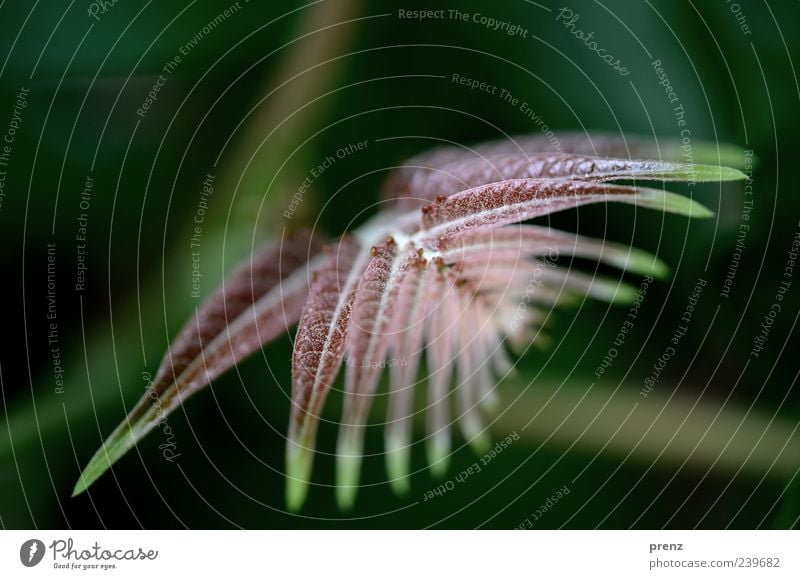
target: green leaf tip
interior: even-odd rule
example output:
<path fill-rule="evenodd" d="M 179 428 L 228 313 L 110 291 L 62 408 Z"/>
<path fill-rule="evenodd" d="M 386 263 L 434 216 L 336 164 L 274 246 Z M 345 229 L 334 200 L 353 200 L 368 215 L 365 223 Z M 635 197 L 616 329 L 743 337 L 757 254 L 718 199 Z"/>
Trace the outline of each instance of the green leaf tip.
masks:
<path fill-rule="evenodd" d="M 606 261 L 616 266 L 625 271 L 639 275 L 650 275 L 657 279 L 665 280 L 669 278 L 671 274 L 671 269 L 667 264 L 657 257 L 645 251 L 631 247 L 627 250 L 614 254 L 610 253 L 605 257 Z"/>
<path fill-rule="evenodd" d="M 631 304 L 636 301 L 638 294 L 638 289 L 628 284 L 621 282 L 615 286 L 617 287 L 609 288 L 613 293 L 608 297 L 608 301 L 612 303 L 623 305 Z"/>
<path fill-rule="evenodd" d="M 478 433 L 469 439 L 469 445 L 478 456 L 483 456 L 491 450 L 492 444 L 492 440 L 489 432 L 485 430 Z"/>
<path fill-rule="evenodd" d="M 398 477 L 390 478 L 390 485 L 392 489 L 396 496 L 401 497 L 405 497 L 409 495 L 410 489 L 410 481 L 408 476 L 403 477 Z"/>
<path fill-rule="evenodd" d="M 72 491 L 71 497 L 75 497 L 83 493 L 129 450 L 134 446 L 144 433 L 135 435 L 126 422 L 112 433 L 95 453 L 81 474 Z"/>
<path fill-rule="evenodd" d="M 689 148 L 684 142 L 671 141 L 662 148 L 661 153 L 664 159 L 684 160 L 688 157 L 699 163 L 708 163 L 714 165 L 721 165 L 743 169 L 748 163 L 747 159 L 749 156 L 754 166 L 757 161 L 750 151 L 733 144 L 702 141 L 694 141 Z"/>
<path fill-rule="evenodd" d="M 359 486 L 358 482 L 360 473 L 361 457 L 354 454 L 340 455 L 337 458 L 337 483 L 335 492 L 337 504 L 342 511 L 348 512 L 353 508 Z"/>
<path fill-rule="evenodd" d="M 285 489 L 286 497 L 286 507 L 291 512 L 299 512 L 305 502 L 307 496 L 312 466 L 313 455 L 311 450 L 307 449 L 295 444 L 290 443 L 287 448 L 286 463 L 286 485 Z"/>
<path fill-rule="evenodd" d="M 406 445 L 400 446 L 398 445 L 390 447 L 387 443 L 386 458 L 385 463 L 389 482 L 394 493 L 399 496 L 406 496 L 409 492 L 410 487 L 409 474 L 409 447 Z"/>
<path fill-rule="evenodd" d="M 652 176 L 671 181 L 702 182 L 721 182 L 741 180 L 748 178 L 743 172 L 736 168 L 721 165 L 707 164 L 683 163 L 659 163 L 659 168 L 651 172 Z"/>
<path fill-rule="evenodd" d="M 450 448 L 449 434 L 440 432 L 431 436 L 428 440 L 426 446 L 426 452 L 429 465 L 429 469 L 434 478 L 440 479 L 446 475 L 449 466 Z"/>
<path fill-rule="evenodd" d="M 89 487 L 96 479 L 92 480 L 88 480 L 82 473 L 79 479 L 74 486 L 73 490 L 71 494 L 71 498 L 74 498 L 86 491 Z"/>
<path fill-rule="evenodd" d="M 701 204 L 688 197 L 677 194 L 656 189 L 646 189 L 642 188 L 637 196 L 633 198 L 630 202 L 637 206 L 695 218 L 709 218 L 714 216 L 714 212 L 710 210 Z"/>
<path fill-rule="evenodd" d="M 737 168 L 719 165 L 714 165 L 696 164 L 692 166 L 693 172 L 694 180 L 699 181 L 734 181 L 747 179 L 747 175 Z"/>

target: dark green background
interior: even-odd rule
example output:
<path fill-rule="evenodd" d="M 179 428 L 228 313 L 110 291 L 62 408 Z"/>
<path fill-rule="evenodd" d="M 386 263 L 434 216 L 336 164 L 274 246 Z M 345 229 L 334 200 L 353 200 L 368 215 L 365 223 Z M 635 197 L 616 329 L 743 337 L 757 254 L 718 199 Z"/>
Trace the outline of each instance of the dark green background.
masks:
<path fill-rule="evenodd" d="M 798 526 L 800 486 L 791 476 L 694 467 L 610 450 L 593 459 L 603 440 L 566 451 L 570 442 L 523 437 L 478 476 L 438 499 L 412 505 L 437 483 L 423 470 L 413 477 L 411 497 L 397 499 L 384 482 L 380 428 L 370 429 L 363 488 L 353 513 L 339 513 L 333 500 L 333 458 L 319 456 L 309 501 L 299 517 L 283 513 L 283 434 L 287 424 L 291 342 L 288 335 L 222 378 L 170 418 L 182 455 L 178 466 L 162 461 L 154 433 L 84 495 L 68 498 L 82 466 L 143 391 L 143 371 L 153 372 L 167 344 L 197 303 L 189 297 L 190 263 L 187 236 L 202 181 L 230 137 L 239 144 L 245 127 L 266 137 L 275 126 L 254 126 L 252 118 L 282 98 L 301 118 L 264 142 L 235 199 L 231 190 L 216 192 L 208 220 L 226 234 L 226 264 L 244 257 L 255 225 L 259 237 L 279 232 L 285 224 L 279 215 L 309 169 L 343 145 L 369 139 L 367 150 L 336 163 L 309 189 L 302 211 L 334 235 L 371 213 L 387 167 L 441 139 L 466 143 L 539 130 L 530 120 L 497 98 L 449 82 L 453 72 L 496 84 L 531 104 L 552 129 L 676 137 L 679 129 L 649 62 L 660 58 L 684 106 L 693 138 L 753 149 L 758 160 L 751 227 L 729 300 L 717 297 L 734 248 L 743 200 L 742 184 L 675 186 L 717 211 L 718 220 L 699 222 L 611 205 L 553 217 L 554 224 L 656 251 L 676 272 L 671 280 L 653 286 L 629 344 L 610 372 L 611 382 L 635 394 L 670 335 L 698 276 L 710 281 L 703 302 L 661 387 L 716 409 L 723 400 L 794 426 L 800 418 L 795 332 L 800 281 L 796 279 L 770 334 L 766 352 L 744 369 L 758 326 L 771 305 L 800 216 L 796 182 L 800 94 L 794 65 L 800 7 L 797 2 L 740 2 L 752 35 L 743 34 L 727 2 L 569 2 L 582 27 L 632 72 L 623 79 L 566 30 L 552 12 L 525 1 L 437 3 L 519 24 L 529 31 L 526 39 L 447 19 L 420 23 L 398 19 L 396 10 L 416 7 L 404 2 L 358 2 L 331 54 L 315 54 L 303 9 L 263 26 L 300 3 L 250 2 L 198 45 L 169 78 L 154 109 L 137 125 L 136 112 L 165 62 L 229 2 L 137 3 L 124 0 L 95 22 L 86 12 L 89 2 L 5 3 L 0 10 L 0 53 L 6 61 L 0 80 L 0 129 L 4 129 L 20 86 L 30 88 L 29 104 L 14 146 L 0 221 L 2 415 L 0 419 L 0 524 L 4 527 L 325 527 L 516 527 L 565 483 L 572 491 L 535 526 L 577 528 Z M 559 313 L 549 331 L 559 346 L 552 352 L 531 352 L 520 361 L 520 383 L 583 390 L 622 322 L 626 310 L 588 302 L 575 311 Z M 46 331 L 46 243 L 56 243 L 59 344 L 64 354 L 65 394 L 55 395 Z M 89 172 L 96 181 L 90 210 L 87 290 L 80 296 L 73 290 L 79 193 Z M 220 163 L 237 177 L 255 149 L 246 144 L 227 148 Z M 452 476 L 475 461 L 470 449 L 461 449 L 453 455 Z M 337 432 L 330 422 L 320 430 L 320 448 L 331 453 Z M 498 440 L 522 425 L 506 419 L 492 427 Z M 205 293 L 219 280 L 223 266 L 206 268 Z M 281 94 L 304 78 L 310 92 L 290 97 Z M 423 449 L 415 448 L 414 467 L 424 466 Z M 339 399 L 332 399 L 327 417 L 335 421 Z M 504 401 L 513 400 L 514 384 L 504 389 Z M 591 461 L 590 469 L 573 484 L 569 482 Z M 538 412 L 523 406 L 516 416 Z"/>

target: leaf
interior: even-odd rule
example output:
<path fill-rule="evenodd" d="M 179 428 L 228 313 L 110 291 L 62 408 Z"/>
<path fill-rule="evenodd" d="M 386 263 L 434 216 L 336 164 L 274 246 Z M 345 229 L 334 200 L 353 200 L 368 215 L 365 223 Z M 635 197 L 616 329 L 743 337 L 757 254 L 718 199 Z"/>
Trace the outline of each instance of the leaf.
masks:
<path fill-rule="evenodd" d="M 390 326 L 391 339 L 390 352 L 390 386 L 387 421 L 385 428 L 385 447 L 387 471 L 390 483 L 397 494 L 402 495 L 407 494 L 410 457 L 412 408 L 414 383 L 418 372 L 424 346 L 424 333 L 429 305 L 436 297 L 433 293 L 431 280 L 436 274 L 435 268 L 426 266 L 424 260 L 417 260 L 400 283 L 396 307 Z"/>
<path fill-rule="evenodd" d="M 465 261 L 487 261 L 499 252 L 512 252 L 521 257 L 558 256 L 565 254 L 577 257 L 598 260 L 623 270 L 642 275 L 652 275 L 658 278 L 666 278 L 669 274 L 669 267 L 656 257 L 644 251 L 628 246 L 601 239 L 594 239 L 561 231 L 548 227 L 533 225 L 512 225 L 494 229 L 488 232 L 476 231 L 468 232 L 441 240 L 438 247 L 445 262 L 459 264 Z"/>
<path fill-rule="evenodd" d="M 590 134 L 573 132 L 556 134 L 551 138 L 546 135 L 537 134 L 486 142 L 474 148 L 475 152 L 484 156 L 522 152 L 531 154 L 545 152 L 579 154 L 603 157 L 638 159 L 655 159 L 667 161 L 680 161 L 684 159 L 684 144 L 680 139 L 658 138 L 640 135 L 620 135 L 608 133 L 594 133 Z M 744 165 L 744 150 L 738 147 L 726 144 L 706 141 L 693 141 L 692 151 L 695 161 L 740 167 Z"/>
<path fill-rule="evenodd" d="M 485 357 L 481 357 L 481 343 L 483 339 L 480 334 L 477 308 L 471 303 L 474 297 L 462 288 L 456 293 L 460 296 L 459 334 L 461 347 L 456 356 L 457 381 L 456 390 L 459 409 L 458 423 L 464 438 L 475 450 L 481 456 L 489 450 L 490 440 L 480 412 L 480 402 L 483 396 L 482 390 L 490 388 L 493 383 L 491 373 L 487 372 L 489 360 Z"/>
<path fill-rule="evenodd" d="M 309 260 L 309 252 L 315 253 L 319 244 L 305 231 L 276 243 L 268 244 L 259 253 L 236 269 L 222 286 L 204 302 L 176 338 L 160 365 L 153 382 L 125 419 L 109 436 L 87 465 L 73 491 L 74 496 L 84 491 L 101 475 L 187 398 L 204 387 L 215 378 L 284 332 L 297 321 L 307 295 L 309 270 L 315 266 Z"/>
<path fill-rule="evenodd" d="M 633 160 L 591 157 L 571 154 L 534 154 L 517 153 L 472 158 L 450 162 L 432 169 L 422 169 L 408 173 L 405 182 L 397 184 L 402 208 L 410 209 L 435 199 L 437 195 L 449 196 L 464 190 L 485 184 L 513 179 L 564 179 L 603 182 L 617 180 L 649 180 L 672 181 L 727 181 L 745 178 L 744 174 L 735 169 L 713 165 L 691 164 L 646 160 Z"/>
<path fill-rule="evenodd" d="M 475 312 L 478 322 L 478 338 L 482 339 L 483 344 L 476 342 L 477 359 L 486 361 L 482 366 L 482 371 L 487 373 L 490 379 L 493 374 L 501 378 L 514 373 L 513 365 L 507 354 L 503 339 L 499 332 L 499 325 L 492 315 L 496 308 L 490 308 L 484 295 L 475 295 Z M 481 382 L 481 405 L 489 414 L 494 414 L 500 404 L 495 383 L 490 384 L 489 380 Z"/>
<path fill-rule="evenodd" d="M 310 296 L 302 314 L 295 342 L 292 361 L 292 405 L 286 453 L 287 485 L 286 489 L 287 505 L 290 510 L 298 510 L 304 501 L 311 472 L 316 434 L 321 408 L 342 363 L 349 324 L 357 284 L 370 258 L 369 249 L 354 237 L 345 236 L 334 251 L 330 251 L 325 262 L 316 273 L 311 285 Z"/>
<path fill-rule="evenodd" d="M 390 340 L 390 325 L 393 318 L 400 283 L 410 269 L 419 266 L 420 258 L 412 246 L 399 251 L 396 242 L 391 238 L 384 243 L 372 249 L 372 259 L 358 285 L 347 341 L 348 361 L 345 379 L 345 393 L 342 423 L 340 427 L 337 449 L 337 499 L 341 509 L 351 509 L 357 491 L 363 447 L 364 430 L 372 400 L 384 363 Z"/>
<path fill-rule="evenodd" d="M 558 292 L 567 291 L 579 295 L 584 295 L 598 300 L 621 305 L 631 304 L 636 298 L 637 294 L 636 288 L 617 279 L 588 275 L 572 269 L 547 266 L 540 270 L 542 282 L 547 286 L 556 288 Z M 521 286 L 528 283 L 529 277 L 524 271 L 520 271 L 510 274 L 506 272 L 506 279 L 511 275 L 515 275 L 515 279 Z"/>
<path fill-rule="evenodd" d="M 422 230 L 417 236 L 424 247 L 435 248 L 445 239 L 473 230 L 487 230 L 591 203 L 616 201 L 694 217 L 707 217 L 713 215 L 708 209 L 686 197 L 654 189 L 576 181 L 560 181 L 529 179 L 518 179 L 489 184 L 464 191 L 446 198 L 440 197 L 433 203 L 422 208 Z"/>
<path fill-rule="evenodd" d="M 427 429 L 426 450 L 429 467 L 433 475 L 437 477 L 443 476 L 447 470 L 451 445 L 450 437 L 449 398 L 448 394 L 453 373 L 454 357 L 456 352 L 458 307 L 455 298 L 457 279 L 452 271 L 448 271 L 439 259 L 432 265 L 441 271 L 435 277 L 435 294 L 439 300 L 429 318 L 426 354 L 428 365 L 428 388 L 426 425 Z"/>
<path fill-rule="evenodd" d="M 626 136 L 598 133 L 556 133 L 552 138 L 545 135 L 525 135 L 487 142 L 474 146 L 449 146 L 436 148 L 422 153 L 412 158 L 391 173 L 384 186 L 382 195 L 384 199 L 400 199 L 407 209 L 418 204 L 412 199 L 429 199 L 425 192 L 416 190 L 412 182 L 416 175 L 444 170 L 447 165 L 476 163 L 481 166 L 488 159 L 501 156 L 529 158 L 567 155 L 625 159 L 655 159 L 659 161 L 684 161 L 682 142 L 677 139 L 655 139 L 642 136 Z M 695 141 L 692 148 L 693 161 L 700 163 L 710 163 L 729 166 L 741 169 L 745 164 L 744 150 L 735 146 L 719 143 Z M 578 176 L 564 172 L 557 176 L 574 178 Z M 492 177 L 491 182 L 502 180 Z M 411 204 L 405 204 L 410 197 Z M 442 191 L 434 194 L 447 194 Z"/>
<path fill-rule="evenodd" d="M 386 434 L 387 468 L 395 489 L 402 493 L 408 486 L 412 391 L 424 348 L 428 372 L 426 448 L 431 472 L 439 477 L 446 471 L 451 445 L 450 394 L 458 400 L 458 423 L 464 437 L 480 451 L 488 442 L 483 413 L 497 406 L 494 374 L 506 375 L 513 366 L 505 350 L 505 343 L 522 352 L 531 344 L 546 347 L 549 338 L 541 331 L 552 307 L 576 303 L 588 296 L 619 303 L 636 299 L 636 289 L 616 280 L 582 274 L 552 261 L 563 254 L 597 260 L 634 273 L 665 277 L 668 268 L 654 256 L 628 247 L 519 222 L 590 203 L 616 201 L 696 217 L 712 213 L 691 199 L 656 189 L 605 183 L 611 180 L 724 180 L 744 177 L 733 169 L 674 163 L 588 157 L 589 153 L 629 155 L 628 142 L 617 138 L 562 137 L 561 152 L 541 154 L 542 135 L 512 143 L 487 143 L 467 152 L 451 148 L 420 157 L 419 164 L 394 172 L 389 192 L 401 189 L 428 202 L 423 208 L 404 211 L 402 202 L 382 212 L 314 260 L 310 291 L 300 266 L 308 257 L 295 255 L 293 274 L 276 265 L 292 259 L 292 251 L 273 251 L 229 279 L 235 296 L 222 293 L 211 299 L 173 345 L 152 391 L 160 406 L 170 411 L 187 396 L 300 318 L 292 359 L 292 408 L 286 452 L 287 507 L 299 510 L 307 494 L 320 415 L 328 393 L 346 359 L 344 408 L 337 446 L 337 501 L 344 510 L 353 505 L 358 485 L 369 410 L 388 356 L 397 356 L 399 365 L 392 365 Z M 146 396 L 91 463 L 82 484 L 92 480 L 159 421 L 159 412 Z M 284 296 L 278 289 L 298 290 Z M 452 391 L 454 371 L 459 380 Z M 278 320 L 279 309 L 289 313 Z"/>

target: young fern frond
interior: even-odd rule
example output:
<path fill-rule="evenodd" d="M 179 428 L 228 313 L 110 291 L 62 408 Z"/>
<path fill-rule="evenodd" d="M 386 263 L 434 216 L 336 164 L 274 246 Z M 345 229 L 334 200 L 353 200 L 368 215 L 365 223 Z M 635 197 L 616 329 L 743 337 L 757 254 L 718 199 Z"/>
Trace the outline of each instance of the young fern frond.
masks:
<path fill-rule="evenodd" d="M 614 181 L 722 181 L 745 178 L 736 168 L 627 159 L 657 153 L 644 140 L 560 135 L 561 151 L 553 154 L 541 136 L 480 145 L 471 149 L 443 148 L 417 157 L 389 177 L 384 197 L 395 200 L 391 208 L 322 250 L 319 241 L 305 232 L 268 247 L 235 272 L 199 309 L 170 347 L 152 387 L 90 461 L 74 490 L 79 494 L 190 395 L 299 321 L 292 359 L 292 403 L 286 452 L 287 506 L 294 511 L 303 505 L 311 475 L 317 428 L 327 395 L 345 364 L 343 415 L 337 447 L 337 499 L 342 509 L 352 507 L 358 486 L 365 427 L 383 369 L 389 367 L 389 400 L 385 434 L 387 469 L 392 486 L 399 494 L 407 490 L 412 439 L 413 389 L 421 384 L 427 389 L 426 448 L 432 473 L 444 474 L 451 448 L 450 395 L 454 394 L 461 433 L 479 452 L 489 443 L 483 415 L 498 406 L 494 379 L 513 370 L 505 347 L 521 350 L 548 339 L 540 330 L 550 308 L 586 297 L 617 303 L 635 300 L 635 289 L 617 280 L 583 274 L 551 260 L 555 255 L 595 260 L 634 274 L 666 277 L 669 269 L 657 257 L 630 247 L 523 222 L 587 204 L 613 201 L 693 217 L 710 217 L 712 213 L 694 200 L 658 189 L 610 183 Z M 423 355 L 428 379 L 417 382 Z M 593 157 L 589 154 L 625 156 L 619 159 Z"/>

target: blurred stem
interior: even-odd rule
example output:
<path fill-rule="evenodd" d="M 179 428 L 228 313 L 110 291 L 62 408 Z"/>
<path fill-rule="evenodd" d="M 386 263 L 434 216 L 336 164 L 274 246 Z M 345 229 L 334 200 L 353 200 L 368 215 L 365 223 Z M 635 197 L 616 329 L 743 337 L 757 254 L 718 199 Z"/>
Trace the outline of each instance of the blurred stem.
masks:
<path fill-rule="evenodd" d="M 325 0 L 311 9 L 297 37 L 299 44 L 291 50 L 273 78 L 266 82 L 259 93 L 265 95 L 252 114 L 233 148 L 233 153 L 221 172 L 219 186 L 221 190 L 236 193 L 232 224 L 247 231 L 255 231 L 257 218 L 260 228 L 272 229 L 279 226 L 296 187 L 289 186 L 296 174 L 305 174 L 305 168 L 298 168 L 298 155 L 294 155 L 285 166 L 281 166 L 303 140 L 297 137 L 312 132 L 324 114 L 325 100 L 320 98 L 332 85 L 337 75 L 339 61 L 323 63 L 334 55 L 344 54 L 344 48 L 353 34 L 354 23 L 345 23 L 357 16 L 360 0 Z M 293 220 L 303 223 L 316 207 L 307 199 L 298 208 Z M 302 177 L 295 184 L 302 182 Z"/>
<path fill-rule="evenodd" d="M 793 422 L 730 404 L 722 406 L 722 402 L 698 395 L 697 399 L 678 392 L 670 400 L 673 385 L 662 383 L 644 399 L 635 384 L 624 385 L 615 391 L 616 385 L 599 383 L 586 392 L 592 382 L 573 383 L 557 388 L 561 380 L 554 379 L 548 384 L 541 380 L 530 387 L 518 380 L 508 380 L 502 387 L 503 399 L 509 406 L 492 428 L 501 436 L 515 430 L 532 445 L 539 445 L 548 438 L 555 444 L 593 454 L 599 452 L 620 459 L 628 456 L 637 463 L 673 471 L 686 460 L 686 466 L 703 473 L 712 468 L 729 475 L 740 470 L 744 474 L 790 479 L 800 467 L 800 433 Z"/>
<path fill-rule="evenodd" d="M 277 234 L 278 220 L 294 190 L 286 181 L 293 171 L 285 169 L 276 178 L 274 172 L 302 140 L 301 136 L 320 122 L 324 111 L 322 101 L 302 107 L 326 91 L 336 75 L 338 61 L 311 70 L 318 62 L 344 52 L 353 24 L 338 25 L 356 14 L 358 0 L 322 1 L 307 10 L 297 34 L 298 42 L 291 45 L 275 79 L 268 82 L 265 87 L 279 86 L 246 122 L 232 152 L 226 157 L 215 187 L 214 202 L 221 208 L 234 205 L 232 220 L 226 220 L 227 212 L 223 210 L 208 212 L 203 233 L 203 293 L 208 294 L 217 286 L 226 270 L 246 256 L 253 242 L 258 209 L 271 180 L 269 204 L 262 208 L 259 227 L 269 226 L 268 234 Z M 163 355 L 165 312 L 169 312 L 168 327 L 174 332 L 173 322 L 180 322 L 197 304 L 191 298 L 191 259 L 185 246 L 173 249 L 165 259 L 164 278 L 154 273 L 140 284 L 139 293 L 113 309 L 114 332 L 110 333 L 110 320 L 98 321 L 83 339 L 86 347 L 74 348 L 66 357 L 64 394 L 57 394 L 46 385 L 50 380 L 49 371 L 42 371 L 38 386 L 32 390 L 33 406 L 27 396 L 7 404 L 7 424 L 0 425 L 0 460 L 10 465 L 13 451 L 38 440 L 43 448 L 48 437 L 57 436 L 64 440 L 92 427 L 85 424 L 88 417 L 102 415 L 110 402 L 128 399 L 131 391 L 141 396 L 146 386 L 140 376 L 144 369 L 154 370 L 153 363 Z M 280 129 L 266 143 L 263 136 L 279 125 Z M 61 452 L 49 459 L 57 461 L 71 458 Z M 65 416 L 74 424 L 84 424 L 69 431 Z M 70 484 L 76 474 L 67 474 Z M 98 433 L 97 445 L 105 433 Z M 193 224 L 186 222 L 187 232 Z"/>

